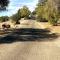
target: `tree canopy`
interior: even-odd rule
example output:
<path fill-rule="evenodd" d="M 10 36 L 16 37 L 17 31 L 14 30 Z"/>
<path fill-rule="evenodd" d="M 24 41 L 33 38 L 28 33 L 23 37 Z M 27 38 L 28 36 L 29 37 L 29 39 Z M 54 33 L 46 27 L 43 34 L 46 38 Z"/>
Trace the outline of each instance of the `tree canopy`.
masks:
<path fill-rule="evenodd" d="M 9 17 L 7 16 L 1 16 L 0 18 L 0 22 L 4 22 L 9 20 Z"/>
<path fill-rule="evenodd" d="M 20 10 L 19 8 L 19 12 L 21 16 L 21 18 L 28 18 L 31 12 L 30 11 L 28 8 L 29 7 L 23 6 Z"/>
<path fill-rule="evenodd" d="M 5 10 L 6 10 L 7 5 L 8 7 L 9 1 L 10 0 L 0 0 L 0 11 Z"/>
<path fill-rule="evenodd" d="M 47 20 L 52 23 L 54 23 L 55 22 L 56 24 L 59 18 L 57 17 L 60 16 L 58 7 L 60 7 L 56 1 L 54 0 L 43 0 L 43 2 L 40 1 L 42 0 L 39 0 L 39 2 L 35 10 L 36 10 L 36 12 L 38 20 L 43 20 L 41 21 L 46 20 Z M 59 1 L 60 0 L 58 0 L 58 1 Z"/>
<path fill-rule="evenodd" d="M 12 22 L 15 22 L 15 24 L 19 24 L 19 19 L 20 21 L 21 17 L 19 13 L 19 10 L 18 12 L 10 17 L 12 20 Z"/>

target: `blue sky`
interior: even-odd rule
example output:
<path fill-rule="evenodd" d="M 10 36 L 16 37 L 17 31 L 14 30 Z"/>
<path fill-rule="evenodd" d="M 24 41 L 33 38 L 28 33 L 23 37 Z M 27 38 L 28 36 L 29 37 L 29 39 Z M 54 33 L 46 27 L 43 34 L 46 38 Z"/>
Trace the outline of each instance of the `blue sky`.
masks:
<path fill-rule="evenodd" d="M 7 11 L 6 11 L 2 12 L 4 11 L 0 12 L 0 16 L 6 16 L 4 15 L 11 16 L 13 14 L 15 14 L 18 10 L 19 9 L 23 7 L 25 4 L 28 8 L 29 6 L 29 8 L 32 12 L 36 6 L 36 5 L 38 2 L 38 0 L 10 0 L 10 1 L 9 5 L 7 9 L 9 10 Z"/>

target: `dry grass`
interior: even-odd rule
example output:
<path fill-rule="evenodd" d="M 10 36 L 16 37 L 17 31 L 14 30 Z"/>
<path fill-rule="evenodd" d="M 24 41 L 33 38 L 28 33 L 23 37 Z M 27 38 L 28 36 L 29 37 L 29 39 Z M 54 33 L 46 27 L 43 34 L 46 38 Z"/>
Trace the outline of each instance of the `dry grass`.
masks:
<path fill-rule="evenodd" d="M 51 31 L 56 33 L 60 33 L 60 26 L 54 26 L 50 27 Z"/>
<path fill-rule="evenodd" d="M 42 22 L 43 23 L 38 23 L 38 26 L 40 26 L 44 29 L 47 29 L 52 31 L 50 32 L 59 33 L 60 33 L 60 26 L 53 26 L 48 23 Z"/>

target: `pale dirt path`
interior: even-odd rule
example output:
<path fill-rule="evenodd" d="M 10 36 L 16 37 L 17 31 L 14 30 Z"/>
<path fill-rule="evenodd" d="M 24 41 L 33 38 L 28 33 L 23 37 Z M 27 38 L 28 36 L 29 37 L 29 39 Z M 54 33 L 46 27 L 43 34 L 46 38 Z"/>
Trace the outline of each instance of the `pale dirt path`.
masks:
<path fill-rule="evenodd" d="M 40 29 L 44 27 L 40 24 L 42 23 L 40 23 L 35 20 L 21 20 L 20 23 L 21 24 L 17 26 L 20 28 L 33 28 Z"/>
<path fill-rule="evenodd" d="M 14 43 L 10 43 L 10 44 L 0 44 L 0 60 L 60 60 L 60 37 L 55 40 L 52 41 L 35 41 L 35 42 L 27 42 L 27 41 L 26 42 L 14 42 Z M 32 25 L 29 24 L 33 24 L 33 22 L 31 22 L 27 25 L 27 24 L 29 21 L 26 22 L 26 23 L 24 22 L 25 24 L 24 25 L 21 25 L 23 27 L 25 26 L 25 27 L 29 27 L 29 25 L 30 25 L 30 27 L 37 27 L 35 25 L 32 26 Z M 41 28 L 41 26 L 39 28 Z M 35 24 L 35 23 L 34 24 Z"/>
<path fill-rule="evenodd" d="M 59 43 L 57 42 L 51 41 L 53 42 L 17 42 L 9 44 L 4 44 L 0 45 L 1 49 L 0 47 L 0 60 L 60 60 L 60 47 L 55 43 Z"/>

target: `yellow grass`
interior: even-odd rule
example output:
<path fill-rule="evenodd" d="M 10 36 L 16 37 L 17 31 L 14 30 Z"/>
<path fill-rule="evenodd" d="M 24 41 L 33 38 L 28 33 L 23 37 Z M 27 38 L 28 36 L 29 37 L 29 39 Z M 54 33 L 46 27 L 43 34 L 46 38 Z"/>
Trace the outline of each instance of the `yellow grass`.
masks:
<path fill-rule="evenodd" d="M 50 27 L 51 31 L 56 33 L 60 33 L 60 26 L 54 26 Z"/>

